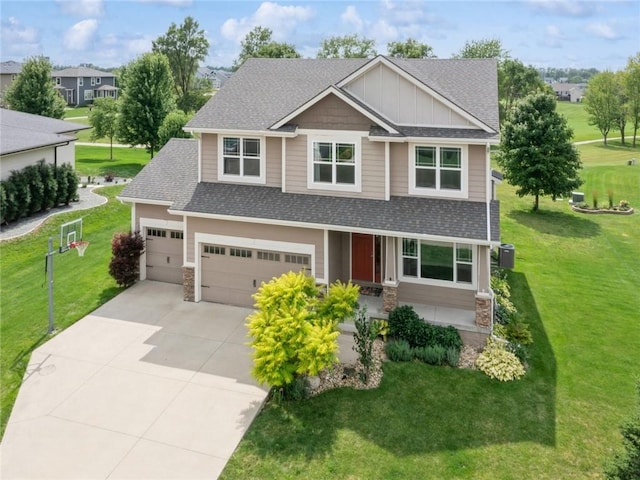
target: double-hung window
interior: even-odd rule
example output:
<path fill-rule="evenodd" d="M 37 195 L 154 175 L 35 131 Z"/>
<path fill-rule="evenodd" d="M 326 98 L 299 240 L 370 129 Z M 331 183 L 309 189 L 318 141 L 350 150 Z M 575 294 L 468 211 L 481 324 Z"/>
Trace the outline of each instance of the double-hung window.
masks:
<path fill-rule="evenodd" d="M 409 192 L 413 194 L 455 197 L 461 198 L 466 196 L 466 183 L 467 151 L 466 147 L 429 145 L 413 145 L 410 151 L 409 182 Z"/>
<path fill-rule="evenodd" d="M 257 138 L 231 137 L 221 137 L 221 143 L 218 172 L 220 180 L 226 180 L 253 183 L 264 183 L 265 179 L 265 172 L 264 157 L 261 139 Z"/>
<path fill-rule="evenodd" d="M 353 140 L 309 139 L 309 155 L 310 159 L 308 181 L 309 188 L 354 191 L 359 191 L 360 185 L 360 161 L 359 144 Z"/>
<path fill-rule="evenodd" d="M 430 241 L 406 238 L 402 239 L 402 276 L 406 279 L 412 278 L 425 280 L 425 283 L 441 284 L 448 282 L 471 286 L 473 282 L 473 268 L 474 246 L 467 244 Z"/>

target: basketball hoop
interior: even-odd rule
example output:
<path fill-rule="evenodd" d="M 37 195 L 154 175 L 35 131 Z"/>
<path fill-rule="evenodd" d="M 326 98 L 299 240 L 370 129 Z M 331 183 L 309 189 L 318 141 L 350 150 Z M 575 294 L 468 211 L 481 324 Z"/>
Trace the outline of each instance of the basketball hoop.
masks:
<path fill-rule="evenodd" d="M 86 241 L 74 241 L 76 242 L 71 242 L 69 245 L 70 248 L 73 248 L 77 250 L 80 257 L 83 257 L 86 250 L 89 245 L 90 242 Z"/>

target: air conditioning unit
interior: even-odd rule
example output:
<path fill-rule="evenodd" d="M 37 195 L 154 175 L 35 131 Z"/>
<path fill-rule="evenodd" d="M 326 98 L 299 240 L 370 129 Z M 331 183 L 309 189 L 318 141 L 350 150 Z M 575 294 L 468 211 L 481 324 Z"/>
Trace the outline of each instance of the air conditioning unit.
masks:
<path fill-rule="evenodd" d="M 510 244 L 501 244 L 499 248 L 499 268 L 505 268 L 510 269 L 514 268 L 515 262 L 515 249 L 514 245 Z"/>

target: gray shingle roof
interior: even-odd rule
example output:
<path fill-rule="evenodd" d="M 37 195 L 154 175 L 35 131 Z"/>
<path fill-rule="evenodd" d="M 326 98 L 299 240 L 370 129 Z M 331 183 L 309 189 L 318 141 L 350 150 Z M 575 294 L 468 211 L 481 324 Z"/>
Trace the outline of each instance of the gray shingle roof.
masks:
<path fill-rule="evenodd" d="M 248 59 L 216 95 L 187 123 L 187 128 L 217 128 L 247 130 L 265 130 L 317 95 L 331 85 L 335 85 L 372 59 Z M 464 110 L 497 131 L 499 127 L 497 88 L 497 62 L 492 59 L 402 59 L 388 58 L 391 62 L 451 101 Z"/>
<path fill-rule="evenodd" d="M 0 63 L 0 74 L 17 74 L 21 73 L 22 67 L 22 63 L 14 61 L 6 61 Z"/>
<path fill-rule="evenodd" d="M 479 202 L 409 197 L 392 197 L 390 201 L 302 194 L 282 193 L 279 188 L 261 186 L 212 183 L 197 183 L 197 141 L 189 139 L 172 139 L 123 191 L 120 198 L 162 201 L 172 204 L 171 209 L 191 213 L 204 213 L 273 221 L 300 222 L 350 229 L 362 229 L 423 235 L 443 236 L 487 242 L 486 204 Z M 499 241 L 499 202 L 491 202 L 491 241 Z"/>
<path fill-rule="evenodd" d="M 0 125 L 2 133 L 0 137 L 0 154 L 3 155 L 75 140 L 73 133 L 90 128 L 89 126 L 6 109 L 0 109 Z"/>
<path fill-rule="evenodd" d="M 61 70 L 52 71 L 51 77 L 115 77 L 114 73 L 102 71 L 87 67 L 81 66 L 79 67 L 69 68 Z"/>
<path fill-rule="evenodd" d="M 174 138 L 169 141 L 158 153 L 136 176 L 131 183 L 126 186 L 121 193 L 120 197 L 133 198 L 172 203 L 182 198 L 190 198 L 197 182 L 197 166 L 198 144 L 196 139 L 180 139 Z"/>

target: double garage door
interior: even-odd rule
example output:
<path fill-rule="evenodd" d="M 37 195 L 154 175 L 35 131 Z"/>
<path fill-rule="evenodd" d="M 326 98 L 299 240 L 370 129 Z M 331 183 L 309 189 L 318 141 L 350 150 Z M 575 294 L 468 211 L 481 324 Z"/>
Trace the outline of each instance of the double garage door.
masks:
<path fill-rule="evenodd" d="M 201 300 L 253 308 L 254 302 L 252 295 L 263 282 L 268 282 L 273 278 L 287 272 L 304 270 L 310 272 L 311 256 L 294 253 L 237 247 L 227 245 L 202 244 L 201 249 Z"/>
<path fill-rule="evenodd" d="M 182 284 L 183 280 L 182 268 L 183 264 L 183 232 L 181 231 L 153 228 L 146 228 L 146 279 L 178 284 Z"/>

